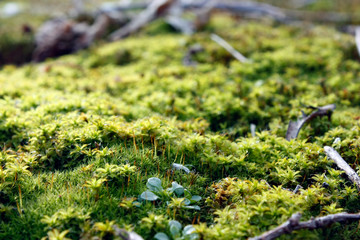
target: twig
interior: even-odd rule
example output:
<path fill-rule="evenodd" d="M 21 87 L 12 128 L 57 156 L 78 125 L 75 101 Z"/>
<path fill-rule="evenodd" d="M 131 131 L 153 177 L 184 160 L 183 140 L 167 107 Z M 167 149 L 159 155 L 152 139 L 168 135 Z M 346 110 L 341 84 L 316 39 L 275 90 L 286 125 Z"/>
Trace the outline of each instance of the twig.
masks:
<path fill-rule="evenodd" d="M 346 162 L 339 154 L 336 150 L 329 146 L 325 146 L 324 149 L 325 152 L 328 157 L 334 161 L 339 168 L 345 172 L 350 180 L 356 185 L 358 190 L 360 191 L 360 178 L 358 175 Z"/>
<path fill-rule="evenodd" d="M 121 39 L 139 30 L 144 26 L 155 19 L 164 14 L 177 0 L 154 0 L 147 8 L 147 9 L 142 12 L 136 17 L 128 24 L 116 31 L 110 35 L 110 40 L 114 41 L 117 40 Z"/>
<path fill-rule="evenodd" d="M 183 65 L 188 66 L 196 66 L 197 64 L 197 63 L 194 59 L 193 61 L 193 56 L 198 53 L 204 51 L 204 49 L 200 44 L 196 44 L 192 46 L 188 49 L 188 50 L 186 54 L 183 59 Z"/>
<path fill-rule="evenodd" d="M 305 229 L 314 230 L 312 229 L 324 228 L 334 223 L 338 222 L 351 221 L 355 221 L 360 220 L 360 213 L 356 214 L 341 213 L 328 215 L 323 217 L 314 218 L 308 221 L 300 222 L 301 214 L 299 213 L 294 213 L 289 219 L 289 220 L 274 229 L 273 229 L 262 234 L 262 235 L 251 238 L 248 240 L 271 240 L 276 238 L 284 234 L 288 234 L 296 230 Z"/>
<path fill-rule="evenodd" d="M 360 56 L 360 27 L 356 27 L 355 32 L 355 41 L 359 56 Z"/>
<path fill-rule="evenodd" d="M 212 13 L 214 9 L 218 3 L 218 0 L 210 0 L 205 2 L 204 6 L 197 11 L 196 12 L 196 18 L 194 22 L 194 29 L 199 30 L 203 29 L 208 23 L 210 20 Z"/>
<path fill-rule="evenodd" d="M 218 1 L 212 8 L 222 11 L 230 12 L 236 14 L 248 14 L 255 15 L 253 14 L 264 16 L 268 16 L 276 20 L 285 20 L 286 16 L 281 9 L 268 4 L 253 2 L 244 2 L 228 1 L 224 2 Z M 203 9 L 204 5 L 207 1 L 191 1 L 193 2 L 185 1 L 181 1 L 181 7 L 186 10 Z M 119 6 L 114 8 L 113 11 L 118 11 L 137 10 L 147 8 L 149 4 L 143 3 L 135 3 L 130 5 L 124 6 Z"/>
<path fill-rule="evenodd" d="M 252 123 L 251 122 L 250 127 L 251 136 L 254 137 L 256 136 L 256 125 Z"/>
<path fill-rule="evenodd" d="M 301 185 L 297 185 L 293 192 L 294 194 L 298 193 L 298 191 L 303 187 Z"/>
<path fill-rule="evenodd" d="M 304 124 L 319 116 L 328 116 L 330 120 L 333 111 L 336 107 L 336 105 L 335 104 L 332 104 L 317 108 L 313 107 L 309 107 L 317 110 L 313 112 L 309 115 L 307 115 L 303 113 L 303 117 L 294 122 L 295 121 L 290 121 L 289 124 L 286 135 L 286 139 L 288 140 L 295 139 L 298 135 L 300 131 Z"/>
<path fill-rule="evenodd" d="M 211 39 L 225 49 L 234 57 L 238 60 L 243 63 L 248 62 L 249 62 L 249 59 L 248 59 L 241 54 L 241 53 L 236 50 L 227 42 L 222 38 L 219 36 L 215 34 L 211 34 Z"/>
<path fill-rule="evenodd" d="M 256 2 L 247 2 L 229 1 L 223 2 L 219 1 L 214 7 L 215 10 L 229 12 L 236 15 L 246 16 L 250 16 L 253 18 L 261 18 L 265 16 L 269 17 L 277 21 L 287 23 L 299 20 L 309 21 L 350 24 L 360 21 L 360 18 L 356 16 L 344 13 L 334 12 L 321 12 L 315 11 L 293 10 L 276 7 L 269 4 L 260 3 Z M 125 6 L 119 6 L 112 9 L 115 11 L 120 11 L 137 10 L 146 8 L 149 5 L 146 3 L 135 3 Z M 182 1 L 181 4 L 182 8 L 186 10 L 201 9 L 204 5 L 201 1 L 191 2 L 186 1 Z"/>
<path fill-rule="evenodd" d="M 113 225 L 112 227 L 114 231 L 114 235 L 122 240 L 143 240 L 143 238 L 135 232 L 131 231 L 132 232 L 129 232 L 124 229 L 120 229 L 117 225 Z"/>

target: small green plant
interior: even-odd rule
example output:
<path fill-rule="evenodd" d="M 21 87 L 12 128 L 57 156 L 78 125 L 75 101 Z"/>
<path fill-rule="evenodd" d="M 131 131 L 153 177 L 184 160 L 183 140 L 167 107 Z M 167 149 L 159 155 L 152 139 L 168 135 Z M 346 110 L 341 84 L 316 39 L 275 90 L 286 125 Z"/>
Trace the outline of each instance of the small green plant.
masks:
<path fill-rule="evenodd" d="M 197 234 L 195 229 L 192 225 L 188 225 L 186 226 L 182 229 L 182 224 L 179 222 L 175 220 L 171 220 L 168 224 L 168 236 L 167 234 L 163 232 L 159 232 L 155 234 L 154 239 L 159 240 L 168 240 L 172 239 L 173 240 L 195 240 L 200 239 L 199 235 Z"/>
<path fill-rule="evenodd" d="M 59 230 L 55 229 L 52 230 L 47 233 L 48 236 L 47 237 L 43 237 L 42 240 L 71 240 L 71 239 L 66 237 L 66 236 L 69 232 L 69 230 L 67 230 L 60 232 Z"/>
<path fill-rule="evenodd" d="M 107 179 L 99 178 L 101 179 L 94 178 L 89 181 L 86 181 L 85 185 L 84 183 L 84 187 L 86 187 L 90 189 L 94 192 L 95 198 L 95 202 L 98 201 L 99 197 L 99 192 L 101 187 L 103 183 L 107 181 Z"/>
<path fill-rule="evenodd" d="M 69 230 L 69 232 L 68 232 L 72 237 L 79 236 L 81 229 L 82 225 L 91 217 L 88 213 L 83 213 L 85 212 L 81 209 L 76 209 L 71 207 L 66 209 L 61 209 L 55 213 L 51 216 L 45 215 L 41 220 L 42 223 L 46 224 L 46 230 L 57 229 L 59 230 L 57 231 L 62 231 Z"/>
<path fill-rule="evenodd" d="M 201 200 L 201 197 L 197 195 L 192 196 L 190 192 L 182 186 L 176 182 L 172 182 L 172 186 L 164 190 L 161 184 L 161 179 L 154 177 L 151 178 L 149 178 L 146 185 L 148 189 L 142 193 L 139 198 L 146 201 L 152 201 L 161 200 L 166 201 L 171 199 L 173 203 L 167 203 L 171 208 L 177 206 L 184 205 L 183 208 L 188 209 L 200 210 L 200 206 L 192 206 L 189 204 L 195 203 Z M 186 196 L 180 200 L 176 197 L 180 197 L 182 196 Z M 179 202 L 179 204 L 175 204 L 175 202 Z M 171 197 L 174 196 L 175 198 Z"/>

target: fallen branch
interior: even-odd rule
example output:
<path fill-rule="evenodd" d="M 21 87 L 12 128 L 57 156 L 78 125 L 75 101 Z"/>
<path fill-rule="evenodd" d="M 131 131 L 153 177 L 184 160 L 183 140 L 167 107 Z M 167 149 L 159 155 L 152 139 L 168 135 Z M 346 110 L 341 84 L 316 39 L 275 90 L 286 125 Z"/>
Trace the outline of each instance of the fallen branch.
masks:
<path fill-rule="evenodd" d="M 150 22 L 161 16 L 165 14 L 169 9 L 176 1 L 177 0 L 156 0 L 150 3 L 147 9 L 142 12 L 137 16 L 128 24 L 116 31 L 110 35 L 110 40 L 114 41 L 117 40 L 124 38 L 133 33 L 138 31 L 139 30 L 144 26 Z"/>
<path fill-rule="evenodd" d="M 336 150 L 331 147 L 327 146 L 325 146 L 324 149 L 325 152 L 328 157 L 334 161 L 339 168 L 345 172 L 350 180 L 356 185 L 358 190 L 360 191 L 360 178 L 358 175 L 346 162 L 339 154 Z"/>
<path fill-rule="evenodd" d="M 356 27 L 355 32 L 355 41 L 359 56 L 360 56 L 360 27 Z"/>
<path fill-rule="evenodd" d="M 135 232 L 131 231 L 132 232 L 127 231 L 124 229 L 120 229 L 117 225 L 113 225 L 112 227 L 114 231 L 114 235 L 117 237 L 122 240 L 143 240 L 143 238 Z"/>
<path fill-rule="evenodd" d="M 360 21 L 360 17 L 344 13 L 334 12 L 322 12 L 314 11 L 294 10 L 281 8 L 273 6 L 269 4 L 254 2 L 248 2 L 226 1 L 222 2 L 218 1 L 213 7 L 215 10 L 229 12 L 236 15 L 247 16 L 254 18 L 261 18 L 265 16 L 269 17 L 277 21 L 287 23 L 300 20 L 308 21 L 323 22 L 333 23 L 352 24 Z M 113 9 L 115 11 L 122 11 L 137 10 L 146 8 L 149 5 L 146 3 L 135 3 L 125 6 L 118 6 Z M 186 10 L 202 9 L 204 5 L 203 1 L 181 1 L 181 7 Z"/>
<path fill-rule="evenodd" d="M 97 39 L 101 38 L 105 33 L 105 31 L 110 23 L 110 19 L 104 15 L 99 15 L 91 26 L 85 23 L 79 23 L 66 19 L 55 19 L 45 22 L 38 31 L 35 36 L 36 48 L 33 53 L 33 61 L 40 62 L 50 57 L 56 57 L 75 52 L 88 47 Z"/>
<path fill-rule="evenodd" d="M 245 14 L 263 16 L 267 16 L 279 21 L 282 21 L 286 19 L 286 15 L 284 14 L 283 10 L 277 7 L 267 4 L 263 3 L 251 2 L 233 2 L 229 1 L 223 2 L 217 1 L 211 8 L 221 11 L 232 12 L 230 13 L 243 15 Z M 204 5 L 208 2 L 206 1 L 181 1 L 180 3 L 182 8 L 185 10 L 204 9 Z M 135 3 L 128 5 L 124 6 L 120 5 L 121 6 L 114 7 L 113 11 L 123 11 L 144 9 L 149 7 L 149 5 L 145 3 Z M 104 11 L 110 11 L 108 8 Z"/>
<path fill-rule="evenodd" d="M 251 136 L 254 137 L 256 136 L 256 125 L 252 123 L 251 122 L 250 127 Z"/>
<path fill-rule="evenodd" d="M 313 112 L 309 115 L 307 115 L 303 113 L 303 117 L 302 118 L 297 120 L 298 121 L 290 121 L 289 124 L 286 135 L 286 138 L 288 141 L 297 137 L 300 131 L 304 124 L 310 121 L 316 117 L 323 116 L 328 116 L 329 120 L 330 119 L 333 111 L 336 107 L 335 103 L 321 107 L 309 107 L 317 110 Z"/>
<path fill-rule="evenodd" d="M 241 53 L 236 50 L 227 42 L 222 38 L 219 36 L 215 34 L 211 34 L 211 39 L 225 49 L 234 57 L 238 60 L 243 63 L 248 62 L 249 62 L 249 59 L 248 59 L 241 54 Z"/>
<path fill-rule="evenodd" d="M 291 233 L 293 231 L 303 229 L 307 229 L 311 230 L 320 228 L 324 228 L 332 224 L 337 222 L 352 221 L 356 221 L 360 220 L 360 213 L 356 214 L 341 213 L 328 215 L 323 217 L 314 218 L 308 221 L 300 222 L 301 214 L 299 213 L 294 213 L 289 219 L 289 220 L 274 229 L 273 229 L 262 234 L 262 235 L 251 238 L 248 240 L 271 240 L 276 238 L 282 235 Z"/>
<path fill-rule="evenodd" d="M 197 63 L 194 59 L 193 61 L 193 56 L 200 52 L 203 52 L 204 50 L 204 49 L 200 44 L 196 44 L 192 46 L 188 49 L 188 50 L 186 54 L 183 59 L 183 65 L 188 66 L 196 66 L 197 64 Z"/>

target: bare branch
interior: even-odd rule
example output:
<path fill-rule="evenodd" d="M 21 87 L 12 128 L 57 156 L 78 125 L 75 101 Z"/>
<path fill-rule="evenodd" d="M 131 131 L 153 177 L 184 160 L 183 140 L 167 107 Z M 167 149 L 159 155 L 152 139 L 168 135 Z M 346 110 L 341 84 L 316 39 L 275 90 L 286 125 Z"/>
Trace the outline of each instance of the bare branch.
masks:
<path fill-rule="evenodd" d="M 241 53 L 236 50 L 227 42 L 222 38 L 219 36 L 215 34 L 211 34 L 211 39 L 225 49 L 234 57 L 238 60 L 243 63 L 248 62 L 249 62 L 249 59 L 248 59 L 241 54 Z"/>
<path fill-rule="evenodd" d="M 256 2 L 236 1 L 218 1 L 214 7 L 215 10 L 229 12 L 233 14 L 244 16 L 248 16 L 254 18 L 261 18 L 265 16 L 269 17 L 277 21 L 286 23 L 300 20 L 318 22 L 326 22 L 335 23 L 352 24 L 360 21 L 360 19 L 358 16 L 350 15 L 345 13 L 333 12 L 325 12 L 311 11 L 295 10 L 285 9 L 273 6 L 269 4 L 260 3 Z M 119 6 L 112 9 L 115 11 L 120 11 L 137 10 L 146 8 L 149 5 L 146 3 L 135 3 L 125 6 Z M 182 8 L 186 10 L 200 9 L 203 8 L 203 1 L 196 1 L 190 2 L 186 1 L 182 1 L 181 4 Z"/>
<path fill-rule="evenodd" d="M 128 24 L 116 31 L 110 35 L 110 40 L 114 41 L 117 40 L 121 39 L 139 30 L 144 26 L 147 24 L 160 16 L 164 15 L 168 10 L 176 1 L 177 0 L 154 0 L 147 8 L 147 9 L 142 12 Z"/>
<path fill-rule="evenodd" d="M 352 221 L 356 221 L 360 220 L 360 213 L 356 214 L 341 213 L 328 215 L 323 217 L 314 218 L 308 221 L 300 222 L 301 214 L 299 213 L 295 213 L 290 217 L 288 221 L 273 229 L 262 234 L 262 235 L 251 238 L 248 240 L 271 240 L 276 238 L 284 234 L 288 234 L 296 230 L 305 229 L 314 230 L 312 229 L 324 228 L 332 224 L 337 222 Z"/>
<path fill-rule="evenodd" d="M 316 108 L 312 107 L 310 108 L 318 109 L 309 115 L 305 115 L 303 112 L 303 117 L 294 122 L 295 121 L 290 121 L 289 124 L 286 135 L 286 139 L 288 140 L 295 139 L 298 135 L 300 131 L 304 124 L 319 116 L 328 116 L 330 120 L 330 118 L 333 111 L 336 107 L 336 105 L 332 104 Z"/>
<path fill-rule="evenodd" d="M 251 136 L 254 137 L 256 136 L 256 125 L 252 123 L 251 122 L 250 127 Z"/>
<path fill-rule="evenodd" d="M 359 56 L 360 56 L 360 27 L 357 27 L 355 30 L 355 41 Z"/>
<path fill-rule="evenodd" d="M 334 161 L 339 168 L 345 172 L 350 180 L 356 185 L 358 190 L 360 191 L 360 178 L 358 175 L 346 162 L 339 154 L 336 150 L 331 147 L 327 146 L 325 146 L 324 149 L 325 152 L 328 157 Z"/>

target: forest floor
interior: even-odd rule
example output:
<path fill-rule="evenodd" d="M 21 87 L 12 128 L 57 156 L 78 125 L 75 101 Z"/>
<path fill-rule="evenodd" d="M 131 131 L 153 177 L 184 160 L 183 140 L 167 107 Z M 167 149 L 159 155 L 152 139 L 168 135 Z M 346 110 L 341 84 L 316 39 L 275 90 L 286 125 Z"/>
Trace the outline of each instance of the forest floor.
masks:
<path fill-rule="evenodd" d="M 109 44 L 98 44 L 86 50 L 42 63 L 21 66 L 5 65 L 0 71 L 0 239 L 53 239 L 61 233 L 72 239 L 119 239 L 119 228 L 135 232 L 145 239 L 213 239 L 244 239 L 256 236 L 285 222 L 296 212 L 302 213 L 302 220 L 343 212 L 356 213 L 360 211 L 358 189 L 324 152 L 324 146 L 332 146 L 355 171 L 359 173 L 360 141 L 360 94 L 360 64 L 353 36 L 341 33 L 331 27 L 316 25 L 280 25 L 271 21 L 247 21 L 224 14 L 217 14 L 205 29 L 188 37 L 175 32 L 162 20 L 158 20 L 130 38 Z M 359 239 L 358 222 L 340 224 L 336 223 L 324 229 L 295 231 L 292 235 L 284 235 L 282 239 Z M 330 104 L 337 105 L 330 117 L 319 117 L 306 124 L 294 140 L 285 139 L 289 123 L 315 111 L 314 108 Z M 215 32 L 251 61 L 240 63 L 209 37 Z M 190 53 L 194 48 L 203 50 Z"/>

